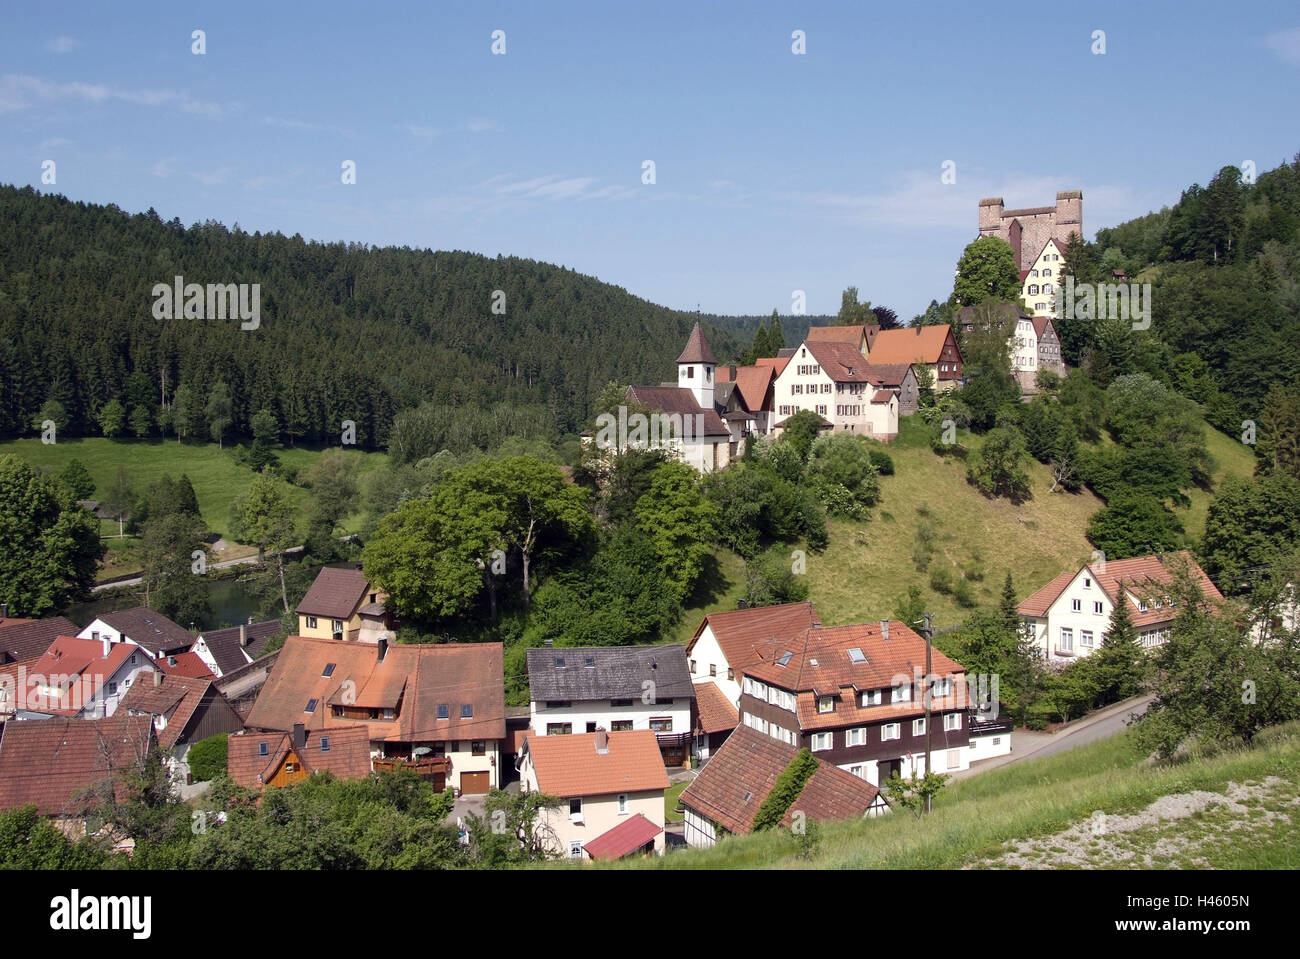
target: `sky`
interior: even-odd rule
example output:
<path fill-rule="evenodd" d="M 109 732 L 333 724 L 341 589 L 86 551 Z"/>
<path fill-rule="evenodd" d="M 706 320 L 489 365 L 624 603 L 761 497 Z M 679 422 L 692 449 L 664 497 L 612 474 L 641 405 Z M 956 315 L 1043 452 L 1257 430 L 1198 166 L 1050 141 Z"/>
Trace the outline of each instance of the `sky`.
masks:
<path fill-rule="evenodd" d="M 1001 195 L 1009 208 L 1051 205 L 1058 189 L 1083 190 L 1085 235 L 1175 202 L 1188 184 L 1208 182 L 1225 164 L 1270 169 L 1300 153 L 1300 6 L 1293 2 L 1092 4 L 772 2 L 282 3 L 11 4 L 0 39 L 0 181 L 192 223 L 207 220 L 314 239 L 522 256 L 568 266 L 665 306 L 723 314 L 791 314 L 801 290 L 808 314 L 835 313 L 845 286 L 907 319 L 949 293 L 961 249 L 976 236 L 978 198 Z"/>

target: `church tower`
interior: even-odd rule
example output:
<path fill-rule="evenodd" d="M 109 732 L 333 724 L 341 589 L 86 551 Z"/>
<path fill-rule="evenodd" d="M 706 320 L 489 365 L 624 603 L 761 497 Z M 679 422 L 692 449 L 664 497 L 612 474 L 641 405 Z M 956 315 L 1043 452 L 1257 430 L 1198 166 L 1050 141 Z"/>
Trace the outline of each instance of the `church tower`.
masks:
<path fill-rule="evenodd" d="M 714 376 L 716 361 L 697 321 L 691 333 L 685 348 L 677 360 L 678 368 L 678 387 L 692 392 L 701 408 L 707 410 L 714 410 Z"/>

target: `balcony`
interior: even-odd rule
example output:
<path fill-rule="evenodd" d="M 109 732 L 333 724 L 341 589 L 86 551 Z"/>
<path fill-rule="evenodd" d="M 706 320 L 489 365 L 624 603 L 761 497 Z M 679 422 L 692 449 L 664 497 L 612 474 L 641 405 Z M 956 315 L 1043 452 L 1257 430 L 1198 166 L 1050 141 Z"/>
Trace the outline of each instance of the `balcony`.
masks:
<path fill-rule="evenodd" d="M 422 777 L 431 778 L 439 774 L 444 775 L 450 771 L 451 766 L 450 757 L 421 757 L 417 759 L 405 759 L 398 757 L 384 757 L 372 759 L 372 767 L 375 772 L 396 771 L 402 769 L 412 770 Z"/>

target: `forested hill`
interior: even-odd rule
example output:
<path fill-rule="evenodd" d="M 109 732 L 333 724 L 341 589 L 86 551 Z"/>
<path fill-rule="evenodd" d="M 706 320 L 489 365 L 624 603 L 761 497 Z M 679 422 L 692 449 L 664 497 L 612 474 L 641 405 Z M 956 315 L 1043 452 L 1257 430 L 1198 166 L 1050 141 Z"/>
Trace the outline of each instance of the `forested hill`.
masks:
<path fill-rule="evenodd" d="M 232 433 L 250 435 L 250 417 L 264 408 L 276 414 L 285 441 L 338 441 L 341 421 L 355 420 L 358 446 L 383 448 L 396 413 L 424 402 L 498 410 L 528 407 L 545 409 L 559 434 L 580 428 L 601 389 L 610 381 L 658 383 L 669 379 L 697 314 L 658 307 L 619 288 L 564 268 L 520 258 L 304 241 L 301 236 L 249 233 L 211 221 L 185 228 L 177 219 L 165 223 L 153 209 L 141 214 L 0 185 L 0 437 L 31 435 L 33 421 L 48 399 L 56 399 L 67 412 L 66 435 L 99 435 L 99 411 L 116 398 L 129 415 L 145 407 L 157 434 L 161 403 L 194 410 L 195 434 L 206 432 L 202 411 L 221 382 L 229 389 Z M 260 329 L 241 331 L 239 320 L 154 319 L 152 288 L 179 275 L 188 283 L 260 283 Z M 705 316 L 706 331 L 719 361 L 726 362 L 748 345 L 730 331 L 711 327 Z M 494 290 L 505 292 L 505 314 L 492 312 Z"/>
<path fill-rule="evenodd" d="M 1242 433 L 1242 420 L 1258 418 L 1270 389 L 1300 386 L 1300 156 L 1250 181 L 1238 167 L 1223 167 L 1204 188 L 1193 183 L 1173 206 L 1098 232 L 1096 244 L 1074 245 L 1066 253 L 1067 268 L 1079 282 L 1110 281 L 1116 269 L 1152 286 L 1150 330 L 1135 337 L 1122 326 L 1067 319 L 1059 324 L 1067 362 L 1098 365 L 1115 375 L 1140 369 L 1169 380 L 1178 391 L 1202 404 L 1208 421 L 1233 436 Z"/>

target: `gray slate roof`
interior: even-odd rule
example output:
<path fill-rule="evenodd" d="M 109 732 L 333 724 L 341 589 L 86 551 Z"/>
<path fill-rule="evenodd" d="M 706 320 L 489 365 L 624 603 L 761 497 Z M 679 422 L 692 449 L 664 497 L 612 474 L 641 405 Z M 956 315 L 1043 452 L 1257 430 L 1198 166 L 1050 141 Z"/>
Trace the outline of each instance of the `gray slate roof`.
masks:
<path fill-rule="evenodd" d="M 244 666 L 249 662 L 244 655 L 245 650 L 254 661 L 260 657 L 269 639 L 281 631 L 281 620 L 273 619 L 245 626 L 250 643 L 247 647 L 240 648 L 240 626 L 234 626 L 201 634 L 223 676 Z"/>
<path fill-rule="evenodd" d="M 167 654 L 188 649 L 194 644 L 195 635 L 157 611 L 142 606 L 129 609 L 100 614 L 97 618 L 126 636 L 144 649 L 151 651 L 160 650 Z"/>
<path fill-rule="evenodd" d="M 537 701 L 566 700 L 641 699 L 644 681 L 654 681 L 656 700 L 695 697 L 684 646 L 674 644 L 636 647 L 542 647 L 527 650 L 527 663 L 532 700 Z M 557 666 L 557 660 L 563 661 L 563 666 Z"/>

